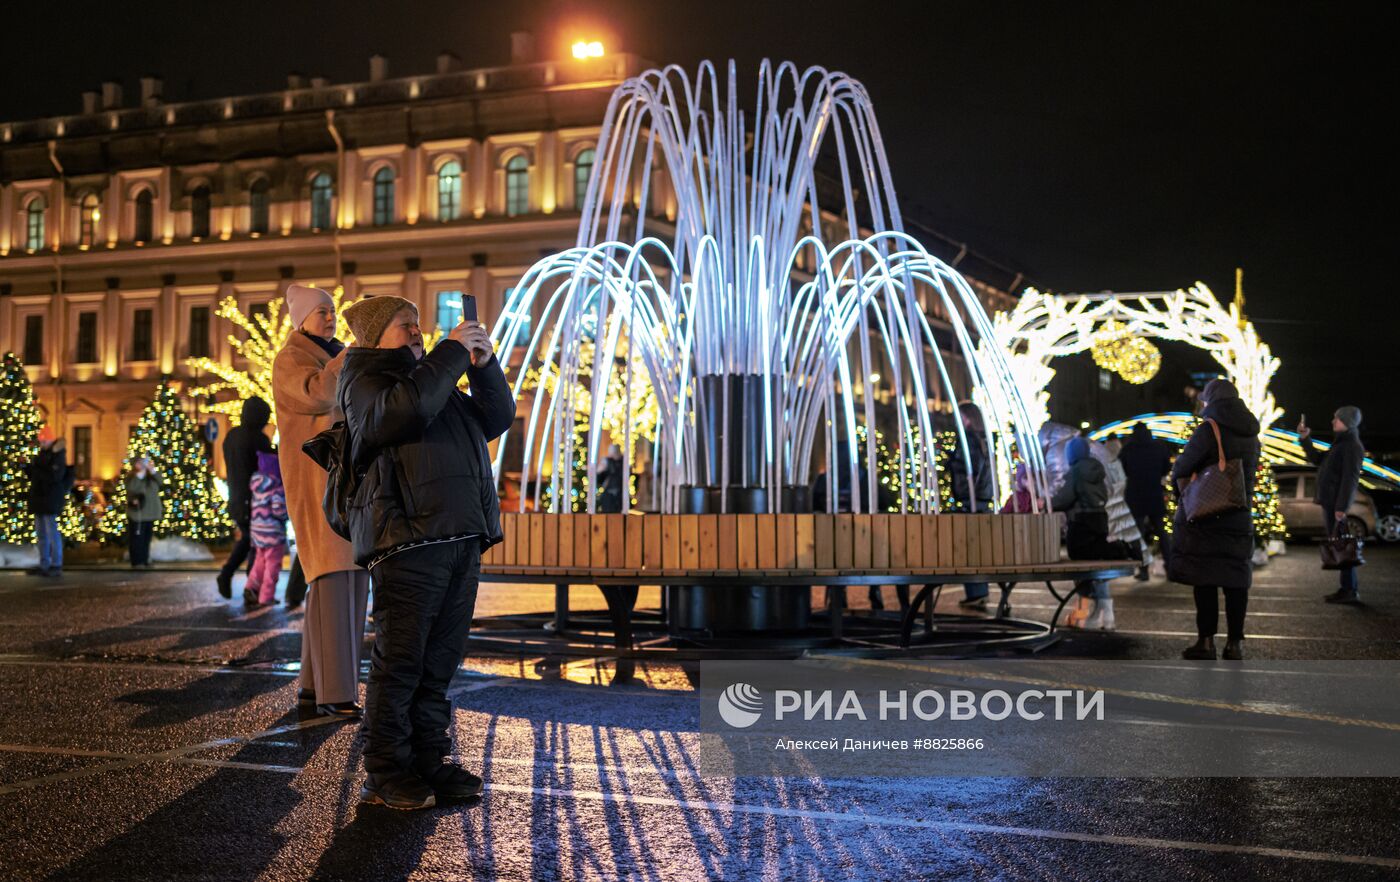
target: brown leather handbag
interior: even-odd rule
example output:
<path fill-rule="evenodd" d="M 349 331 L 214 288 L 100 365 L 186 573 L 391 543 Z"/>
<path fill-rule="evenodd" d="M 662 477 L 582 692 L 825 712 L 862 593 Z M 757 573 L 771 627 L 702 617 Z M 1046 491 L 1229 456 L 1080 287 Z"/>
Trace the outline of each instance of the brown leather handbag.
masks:
<path fill-rule="evenodd" d="M 1227 512 L 1248 508 L 1248 489 L 1242 461 L 1238 459 L 1226 460 L 1220 431 L 1214 419 L 1206 419 L 1215 436 L 1218 452 L 1218 463 L 1208 465 L 1181 482 L 1180 489 L 1180 506 L 1188 521 L 1193 522 Z"/>
<path fill-rule="evenodd" d="M 1364 565 L 1363 549 L 1364 543 L 1361 537 L 1356 536 L 1352 533 L 1348 524 L 1344 523 L 1339 530 L 1326 541 L 1321 547 L 1322 566 L 1324 570 L 1338 570 L 1358 567 Z"/>

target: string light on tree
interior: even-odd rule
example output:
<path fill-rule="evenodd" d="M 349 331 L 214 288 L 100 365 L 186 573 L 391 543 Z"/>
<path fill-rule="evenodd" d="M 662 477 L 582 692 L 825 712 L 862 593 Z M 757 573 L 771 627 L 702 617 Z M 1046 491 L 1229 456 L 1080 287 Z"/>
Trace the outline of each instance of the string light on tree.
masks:
<path fill-rule="evenodd" d="M 177 394 L 167 380 L 157 388 L 154 399 L 143 411 L 132 436 L 117 488 L 100 526 L 102 533 L 113 539 L 124 536 L 127 526 L 126 484 L 138 459 L 145 458 L 151 461 L 163 485 L 161 494 L 164 511 L 152 530 L 156 538 L 179 536 L 203 543 L 217 543 L 230 537 L 233 525 L 228 516 L 225 504 L 214 488 L 214 478 L 195 424 L 185 413 Z"/>
<path fill-rule="evenodd" d="M 13 352 L 5 352 L 0 370 L 0 541 L 27 545 L 36 542 L 33 517 L 29 510 L 28 497 L 30 482 L 24 467 L 38 452 L 37 436 L 42 424 L 42 419 L 23 364 Z"/>
<path fill-rule="evenodd" d="M 272 383 L 272 363 L 294 329 L 283 298 L 275 298 L 267 303 L 266 310 L 253 313 L 244 312 L 235 297 L 228 296 L 219 303 L 216 315 L 232 324 L 235 330 L 228 338 L 236 356 L 241 357 L 247 367 L 243 370 L 234 366 L 235 359 L 220 361 L 205 357 L 187 359 L 186 364 L 193 370 L 210 374 L 217 379 L 190 388 L 188 395 L 203 401 L 205 410 L 227 416 L 232 426 L 239 423 L 243 401 L 256 396 L 271 404 L 273 400 Z M 331 294 L 338 317 L 349 304 L 343 302 L 344 288 L 336 285 Z M 269 423 L 275 426 L 275 407 Z M 346 327 L 342 318 L 340 326 Z"/>

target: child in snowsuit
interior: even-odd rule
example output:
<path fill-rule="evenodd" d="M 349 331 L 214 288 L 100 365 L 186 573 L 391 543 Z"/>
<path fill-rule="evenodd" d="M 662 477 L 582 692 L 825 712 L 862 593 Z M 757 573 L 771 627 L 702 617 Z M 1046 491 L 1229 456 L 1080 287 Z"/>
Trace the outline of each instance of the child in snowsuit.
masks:
<path fill-rule="evenodd" d="M 287 551 L 287 509 L 279 462 L 276 453 L 258 452 L 258 471 L 250 478 L 251 506 L 250 528 L 255 560 L 247 580 L 244 595 L 245 604 L 251 608 L 272 603 L 280 574 L 282 561 Z"/>

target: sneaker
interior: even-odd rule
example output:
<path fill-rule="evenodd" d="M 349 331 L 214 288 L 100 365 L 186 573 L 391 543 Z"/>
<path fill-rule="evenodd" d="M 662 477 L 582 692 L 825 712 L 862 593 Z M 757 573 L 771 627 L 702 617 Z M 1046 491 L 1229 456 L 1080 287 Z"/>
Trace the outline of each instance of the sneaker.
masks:
<path fill-rule="evenodd" d="M 225 599 L 231 599 L 232 595 L 232 576 L 221 572 L 217 577 L 216 582 L 219 595 Z"/>
<path fill-rule="evenodd" d="M 959 601 L 958 605 L 963 608 L 968 609 L 973 609 L 985 611 L 987 607 L 987 597 L 980 597 L 978 598 L 967 598 Z"/>
<path fill-rule="evenodd" d="M 1329 603 L 1349 605 L 1359 605 L 1361 602 L 1357 593 L 1341 590 L 1325 596 L 1324 600 Z"/>
<path fill-rule="evenodd" d="M 422 765 L 415 766 L 422 778 L 440 799 L 465 799 L 481 795 L 485 783 L 481 778 L 463 769 L 459 765 L 449 762 L 441 762 L 434 766 L 426 767 Z"/>
<path fill-rule="evenodd" d="M 360 803 L 364 805 L 381 805 L 398 810 L 419 810 L 433 807 L 437 804 L 434 790 L 416 774 L 412 772 L 399 772 L 388 776 L 368 775 L 360 793 Z"/>

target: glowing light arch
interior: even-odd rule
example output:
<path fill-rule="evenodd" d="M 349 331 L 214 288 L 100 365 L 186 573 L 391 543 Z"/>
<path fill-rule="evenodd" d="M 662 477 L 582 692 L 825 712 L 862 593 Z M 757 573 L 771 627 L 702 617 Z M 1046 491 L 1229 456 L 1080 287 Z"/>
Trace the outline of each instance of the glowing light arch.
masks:
<path fill-rule="evenodd" d="M 1203 282 L 1188 289 L 1171 292 L 1082 294 L 1056 295 L 1029 288 L 1011 313 L 998 312 L 994 318 L 995 342 L 1006 354 L 1017 389 L 1030 413 L 1033 431 L 1048 420 L 1048 386 L 1056 371 L 1049 365 L 1055 358 L 1089 350 L 1094 343 L 1096 329 L 1106 321 L 1122 321 L 1130 335 L 1180 341 L 1211 353 L 1238 389 L 1243 400 L 1266 429 L 1284 415 L 1268 386 L 1280 363 L 1233 303 L 1224 307 Z M 995 386 L 985 390 L 994 395 Z"/>

